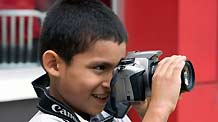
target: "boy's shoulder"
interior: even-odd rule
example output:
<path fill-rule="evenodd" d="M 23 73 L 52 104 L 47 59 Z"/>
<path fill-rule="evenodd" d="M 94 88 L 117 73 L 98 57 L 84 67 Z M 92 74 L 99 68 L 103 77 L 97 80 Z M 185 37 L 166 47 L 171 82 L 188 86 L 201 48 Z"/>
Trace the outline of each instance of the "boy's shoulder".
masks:
<path fill-rule="evenodd" d="M 47 114 L 40 111 L 38 111 L 32 118 L 29 122 L 65 122 L 64 120 L 53 115 Z M 113 122 L 130 122 L 132 121 L 128 118 L 129 117 L 125 115 L 124 118 L 120 119 L 116 118 L 114 118 Z M 77 114 L 76 114 L 80 121 L 83 122 L 89 122 L 85 120 Z M 105 117 L 106 117 L 109 115 L 105 112 L 100 113 Z"/>
<path fill-rule="evenodd" d="M 29 122 L 66 122 L 64 120 L 53 115 L 42 113 L 44 112 L 38 111 L 32 118 Z"/>

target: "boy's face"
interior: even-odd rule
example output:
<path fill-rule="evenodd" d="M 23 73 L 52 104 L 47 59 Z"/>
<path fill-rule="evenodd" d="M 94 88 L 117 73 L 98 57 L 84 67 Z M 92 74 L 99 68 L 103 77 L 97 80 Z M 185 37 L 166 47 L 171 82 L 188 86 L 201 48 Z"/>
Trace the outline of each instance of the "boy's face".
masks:
<path fill-rule="evenodd" d="M 56 85 L 58 95 L 56 96 L 63 102 L 69 105 L 77 112 L 83 112 L 87 113 L 91 115 L 95 115 L 101 112 L 105 106 L 109 96 L 110 90 L 110 83 L 112 76 L 113 70 L 119 62 L 121 58 L 125 57 L 126 51 L 126 43 L 119 44 L 112 41 L 97 41 L 93 46 L 86 51 L 78 54 L 74 56 L 70 65 L 63 63 L 60 66 L 60 71 L 59 80 Z"/>

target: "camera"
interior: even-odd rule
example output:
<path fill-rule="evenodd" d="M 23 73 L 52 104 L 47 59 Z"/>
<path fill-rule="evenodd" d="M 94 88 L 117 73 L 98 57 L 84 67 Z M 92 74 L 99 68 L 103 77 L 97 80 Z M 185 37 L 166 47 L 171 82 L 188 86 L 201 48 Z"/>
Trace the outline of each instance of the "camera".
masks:
<path fill-rule="evenodd" d="M 158 59 L 159 57 L 162 53 L 162 51 L 158 50 L 154 51 L 150 51 L 134 52 L 129 52 L 125 58 L 121 60 L 117 67 L 115 68 L 114 73 L 111 84 L 112 92 L 117 103 L 133 102 L 140 101 L 144 101 L 146 97 L 152 96 L 151 95 L 151 94 L 152 77 L 156 69 L 157 65 L 159 61 Z M 192 64 L 189 60 L 185 60 L 185 65 L 182 70 L 181 75 L 181 89 L 180 91 L 181 93 L 189 91 L 194 87 L 195 81 L 195 76 L 194 69 Z"/>

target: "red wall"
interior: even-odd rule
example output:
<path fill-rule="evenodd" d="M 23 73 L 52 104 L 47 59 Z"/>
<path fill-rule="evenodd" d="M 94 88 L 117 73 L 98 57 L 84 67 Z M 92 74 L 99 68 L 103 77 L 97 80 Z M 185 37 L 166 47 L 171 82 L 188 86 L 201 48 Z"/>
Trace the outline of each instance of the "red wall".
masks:
<path fill-rule="evenodd" d="M 179 53 L 186 54 L 191 59 L 194 64 L 196 71 L 196 78 L 197 84 L 194 90 L 190 93 L 184 95 L 183 100 L 180 101 L 178 108 L 179 122 L 207 122 L 205 121 L 212 122 L 218 122 L 217 112 L 218 114 L 218 71 L 217 63 L 218 61 L 218 46 L 217 33 L 218 35 L 217 28 L 217 0 L 180 0 L 179 5 L 179 28 L 178 32 L 179 34 Z"/>
<path fill-rule="evenodd" d="M 178 42 L 176 41 L 178 37 L 178 18 L 177 1 L 173 0 L 158 0 L 154 1 L 142 0 L 136 1 L 138 2 L 127 0 L 125 3 L 125 21 L 129 36 L 129 41 L 128 50 L 151 50 L 160 49 L 164 51 L 164 55 L 169 55 L 173 54 L 177 52 L 178 46 Z"/>
<path fill-rule="evenodd" d="M 158 49 L 164 51 L 162 57 L 174 54 L 182 54 L 187 56 L 192 62 L 194 66 L 196 74 L 196 83 L 195 88 L 191 92 L 183 94 L 176 111 L 174 112 L 169 121 L 172 122 L 213 122 L 218 121 L 218 117 L 216 115 L 218 112 L 218 55 L 217 24 L 218 6 L 217 0 L 155 0 L 157 1 L 140 0 L 134 1 L 130 0 L 126 0 L 125 3 L 124 17 L 125 25 L 128 31 L 129 37 L 129 41 L 128 50 L 154 50 Z"/>

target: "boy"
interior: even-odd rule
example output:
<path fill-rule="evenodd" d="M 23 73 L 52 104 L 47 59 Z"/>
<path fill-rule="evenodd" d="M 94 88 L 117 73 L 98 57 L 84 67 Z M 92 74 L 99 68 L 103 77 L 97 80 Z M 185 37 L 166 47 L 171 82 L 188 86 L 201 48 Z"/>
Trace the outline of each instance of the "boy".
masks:
<path fill-rule="evenodd" d="M 38 107 L 39 111 L 29 122 L 62 122 L 66 121 L 70 122 L 99 121 L 120 121 L 127 122 L 131 121 L 126 115 L 121 119 L 114 118 L 103 111 L 110 94 L 110 82 L 112 78 L 112 72 L 121 59 L 125 57 L 126 52 L 127 34 L 122 24 L 119 19 L 110 9 L 105 6 L 98 0 L 62 0 L 55 3 L 53 7 L 49 11 L 45 19 L 41 34 L 40 43 L 40 57 L 41 63 L 46 72 L 46 74 L 35 80 L 33 84 L 38 96 L 41 96 L 40 102 Z M 170 114 L 175 108 L 179 96 L 181 81 L 180 79 L 181 71 L 187 58 L 183 56 L 173 56 L 165 58 L 161 61 L 160 61 L 153 77 L 152 86 L 152 92 L 151 99 L 148 107 L 146 104 L 134 105 L 143 118 L 143 122 L 166 122 Z M 99 117 L 93 117 L 97 115 Z"/>

